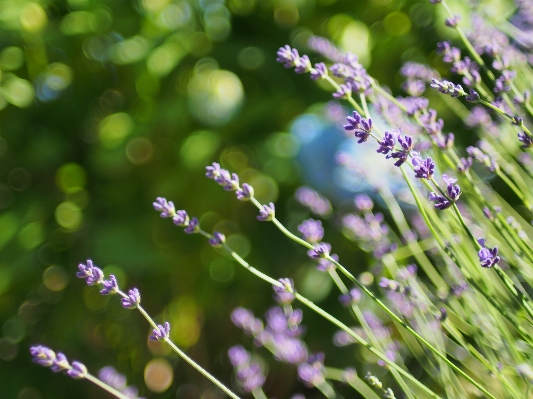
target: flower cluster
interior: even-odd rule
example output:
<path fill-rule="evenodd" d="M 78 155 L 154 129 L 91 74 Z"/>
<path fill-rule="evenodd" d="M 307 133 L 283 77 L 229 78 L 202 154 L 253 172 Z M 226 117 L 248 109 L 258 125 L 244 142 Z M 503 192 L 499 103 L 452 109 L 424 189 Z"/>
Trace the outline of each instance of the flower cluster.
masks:
<path fill-rule="evenodd" d="M 88 372 L 86 367 L 82 363 L 75 361 L 71 364 L 63 353 L 57 353 L 45 346 L 40 345 L 38 346 L 34 346 L 30 348 L 30 352 L 33 357 L 33 361 L 41 366 L 48 367 L 54 372 L 66 372 L 66 374 L 72 378 L 77 379 L 85 378 Z"/>
<path fill-rule="evenodd" d="M 358 140 L 359 144 L 367 141 L 372 131 L 373 123 L 371 118 L 367 119 L 363 118 L 357 111 L 353 111 L 353 115 L 346 118 L 348 123 L 344 125 L 344 129 L 351 132 L 353 131 L 354 135 Z"/>
<path fill-rule="evenodd" d="M 491 268 L 495 265 L 498 264 L 500 260 L 500 256 L 498 256 L 498 247 L 496 246 L 493 248 L 486 247 L 485 244 L 486 240 L 481 237 L 478 241 L 482 248 L 478 251 L 478 255 L 481 266 L 485 268 Z"/>
<path fill-rule="evenodd" d="M 253 392 L 264 385 L 266 378 L 260 364 L 251 360 L 251 356 L 241 345 L 231 347 L 228 351 L 228 356 L 232 365 L 233 365 L 238 382 L 244 391 L 249 392 Z"/>
<path fill-rule="evenodd" d="M 461 192 L 460 187 L 456 184 L 457 179 L 450 177 L 443 173 L 442 178 L 447 186 L 447 196 L 436 194 L 438 193 L 432 192 L 429 195 L 429 200 L 435 203 L 435 208 L 439 210 L 443 210 L 448 208 L 460 198 Z"/>

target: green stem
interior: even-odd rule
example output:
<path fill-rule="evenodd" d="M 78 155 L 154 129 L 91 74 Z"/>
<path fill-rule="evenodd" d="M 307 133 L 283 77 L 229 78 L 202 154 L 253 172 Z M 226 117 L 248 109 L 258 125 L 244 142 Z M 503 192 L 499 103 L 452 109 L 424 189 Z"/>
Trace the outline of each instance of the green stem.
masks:
<path fill-rule="evenodd" d="M 130 397 L 125 395 L 114 388 L 108 385 L 99 379 L 92 375 L 88 373 L 84 375 L 84 378 L 103 389 L 109 393 L 120 399 L 130 399 Z"/>

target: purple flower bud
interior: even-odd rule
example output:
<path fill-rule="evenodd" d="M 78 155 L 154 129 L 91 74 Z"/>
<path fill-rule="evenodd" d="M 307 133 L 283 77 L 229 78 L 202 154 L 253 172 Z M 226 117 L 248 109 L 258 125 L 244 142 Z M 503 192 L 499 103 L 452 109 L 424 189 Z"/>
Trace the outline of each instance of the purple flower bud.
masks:
<path fill-rule="evenodd" d="M 325 382 L 324 353 L 318 353 L 310 356 L 305 363 L 300 364 L 298 367 L 298 375 L 301 381 L 306 385 L 310 387 L 314 387 L 319 386 Z"/>
<path fill-rule="evenodd" d="M 445 25 L 449 27 L 453 28 L 457 27 L 458 23 L 461 18 L 461 16 L 459 15 L 455 15 L 454 17 L 448 18 L 445 21 Z"/>
<path fill-rule="evenodd" d="M 271 221 L 275 216 L 275 208 L 274 204 L 271 202 L 267 205 L 265 203 L 259 211 L 259 216 L 258 214 L 257 219 L 260 221 Z"/>
<path fill-rule="evenodd" d="M 325 79 L 328 74 L 328 70 L 325 64 L 321 62 L 316 64 L 315 63 L 314 69 L 311 70 L 311 79 L 314 80 L 318 80 Z"/>
<path fill-rule="evenodd" d="M 109 295 L 117 293 L 119 288 L 118 289 L 118 284 L 116 279 L 114 275 L 110 275 L 108 280 L 103 280 L 102 283 L 104 287 L 100 292 L 103 295 Z"/>
<path fill-rule="evenodd" d="M 371 211 L 373 208 L 374 204 L 372 200 L 368 195 L 364 194 L 359 194 L 355 196 L 354 200 L 355 206 L 358 211 L 363 212 Z"/>
<path fill-rule="evenodd" d="M 189 222 L 189 217 L 186 211 L 184 210 L 178 210 L 173 218 L 173 223 L 178 226 L 188 226 Z"/>
<path fill-rule="evenodd" d="M 524 149 L 529 148 L 533 146 L 533 137 L 528 134 L 525 132 L 519 132 L 518 134 L 518 138 L 521 143 L 522 143 L 521 147 Z"/>
<path fill-rule="evenodd" d="M 469 89 L 469 93 L 465 98 L 466 100 L 473 103 L 479 102 L 481 99 L 479 93 L 475 90 L 471 88 Z"/>
<path fill-rule="evenodd" d="M 53 364 L 50 369 L 54 372 L 59 372 L 68 370 L 72 367 L 71 366 L 68 361 L 68 360 L 64 354 L 58 352 L 55 359 L 54 358 Z"/>
<path fill-rule="evenodd" d="M 82 363 L 75 361 L 72 363 L 72 367 L 71 369 L 67 371 L 67 375 L 74 379 L 80 379 L 85 378 L 88 372 L 86 367 Z"/>
<path fill-rule="evenodd" d="M 246 183 L 243 183 L 241 188 L 236 191 L 236 195 L 238 200 L 243 201 L 248 201 L 254 194 L 254 190 L 252 186 Z"/>
<path fill-rule="evenodd" d="M 440 92 L 444 94 L 448 94 L 452 97 L 458 97 L 468 95 L 464 90 L 461 85 L 456 85 L 453 83 L 445 80 L 441 81 L 437 79 L 433 79 L 432 82 L 431 87 L 436 89 Z"/>
<path fill-rule="evenodd" d="M 391 132 L 385 132 L 383 140 L 379 141 L 378 140 L 379 147 L 377 150 L 378 153 L 387 154 L 392 151 L 394 150 L 396 138 L 395 140 L 395 132 L 389 133 Z"/>
<path fill-rule="evenodd" d="M 175 209 L 174 205 L 172 201 L 167 201 L 165 198 L 161 197 L 157 197 L 155 202 L 153 202 L 154 209 L 159 212 L 160 212 L 160 216 L 163 218 L 173 217 L 175 213 Z"/>
<path fill-rule="evenodd" d="M 86 265 L 80 263 L 78 266 L 79 270 L 76 275 L 79 278 L 85 279 L 88 285 L 95 285 L 99 284 L 103 282 L 104 275 L 101 269 L 93 265 L 93 263 L 91 260 L 87 260 Z"/>
<path fill-rule="evenodd" d="M 215 231 L 210 239 L 208 240 L 210 245 L 214 247 L 222 247 L 223 243 L 224 244 L 226 239 L 224 234 Z"/>
<path fill-rule="evenodd" d="M 352 85 L 349 81 L 345 84 L 340 84 L 338 89 L 337 91 L 333 93 L 333 97 L 336 98 L 343 98 L 345 99 L 351 97 L 352 93 Z"/>
<path fill-rule="evenodd" d="M 47 347 L 41 345 L 37 346 L 30 347 L 30 352 L 33 357 L 33 362 L 45 367 L 51 367 L 56 359 L 56 355 L 54 351 Z"/>
<path fill-rule="evenodd" d="M 296 49 L 292 49 L 289 45 L 285 45 L 285 46 L 279 48 L 278 52 L 277 53 L 278 56 L 276 60 L 278 62 L 283 63 L 285 68 L 290 68 L 294 66 L 296 61 L 299 59 L 299 54 L 297 50 Z"/>
<path fill-rule="evenodd" d="M 164 325 L 157 325 L 157 327 L 153 329 L 152 335 L 150 336 L 150 340 L 159 341 L 163 342 L 168 340 L 170 331 L 170 324 L 167 322 L 165 322 Z"/>
<path fill-rule="evenodd" d="M 232 346 L 228 351 L 228 356 L 230 360 L 230 361 L 234 367 L 239 367 L 242 365 L 249 363 L 251 357 L 249 353 L 240 345 L 236 346 Z"/>
<path fill-rule="evenodd" d="M 460 160 L 460 162 L 457 166 L 457 171 L 461 173 L 465 173 L 467 171 L 471 168 L 473 164 L 473 160 L 471 157 L 467 157 L 467 158 L 462 157 Z"/>
<path fill-rule="evenodd" d="M 303 222 L 298 226 L 298 230 L 302 233 L 303 238 L 308 242 L 313 243 L 319 242 L 323 238 L 324 234 L 324 229 L 323 229 L 321 221 L 316 220 L 312 219 L 308 219 Z"/>
<path fill-rule="evenodd" d="M 493 248 L 489 248 L 484 245 L 486 240 L 481 238 L 477 240 L 482 247 L 478 252 L 478 255 L 481 266 L 485 268 L 490 268 L 497 264 L 500 260 L 500 257 L 498 255 L 498 247 L 496 246 Z"/>
<path fill-rule="evenodd" d="M 200 229 L 200 227 L 198 219 L 195 217 L 194 217 L 190 219 L 189 223 L 185 229 L 184 230 L 185 233 L 190 234 L 198 233 Z"/>
<path fill-rule="evenodd" d="M 294 294 L 294 283 L 292 279 L 286 278 L 282 278 L 277 281 L 283 284 L 283 287 L 278 286 L 273 284 L 274 296 L 275 300 L 282 305 L 291 304 L 295 297 Z"/>
<path fill-rule="evenodd" d="M 415 175 L 416 178 L 423 178 L 429 180 L 433 177 L 434 172 L 435 164 L 430 156 L 424 160 L 418 156 L 414 156 L 411 161 L 414 167 Z"/>
<path fill-rule="evenodd" d="M 136 288 L 134 288 L 130 290 L 129 289 L 127 297 L 123 297 L 121 300 L 122 306 L 127 309 L 133 309 L 137 307 L 140 303 L 141 302 L 141 298 L 139 290 Z"/>
<path fill-rule="evenodd" d="M 347 307 L 352 305 L 355 304 L 359 303 L 360 300 L 362 295 L 360 290 L 356 288 L 352 288 L 347 294 L 344 294 L 339 296 L 339 300 L 343 306 Z"/>
<path fill-rule="evenodd" d="M 308 255 L 312 258 L 318 259 L 321 258 L 325 258 L 329 256 L 331 249 L 331 245 L 327 243 L 322 242 L 317 244 L 316 244 L 314 248 L 308 251 Z"/>
<path fill-rule="evenodd" d="M 220 177 L 221 168 L 219 163 L 214 162 L 211 166 L 207 166 L 206 169 L 206 176 L 211 179 L 215 179 L 219 177 Z"/>

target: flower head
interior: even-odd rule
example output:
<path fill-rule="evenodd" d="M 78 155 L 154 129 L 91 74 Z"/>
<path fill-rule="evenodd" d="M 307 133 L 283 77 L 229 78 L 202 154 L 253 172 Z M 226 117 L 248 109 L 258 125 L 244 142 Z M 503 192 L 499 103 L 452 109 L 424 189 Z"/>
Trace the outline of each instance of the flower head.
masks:
<path fill-rule="evenodd" d="M 257 217 L 258 220 L 263 221 L 271 221 L 275 216 L 275 208 L 274 203 L 270 202 L 269 204 L 264 204 L 260 210 L 259 209 L 259 214 Z"/>
<path fill-rule="evenodd" d="M 104 287 L 100 292 L 103 295 L 109 295 L 117 293 L 119 288 L 118 289 L 118 284 L 116 279 L 114 275 L 110 275 L 108 280 L 103 280 L 102 283 Z"/>
<path fill-rule="evenodd" d="M 186 211 L 184 210 L 178 210 L 172 220 L 175 225 L 180 226 L 188 226 L 189 222 L 189 217 Z"/>
<path fill-rule="evenodd" d="M 324 234 L 324 229 L 323 229 L 321 221 L 316 220 L 312 219 L 309 219 L 304 221 L 298 226 L 298 230 L 302 233 L 303 238 L 308 242 L 313 243 L 319 242 L 323 238 Z"/>
<path fill-rule="evenodd" d="M 72 364 L 72 368 L 67 371 L 67 375 L 68 375 L 72 378 L 76 379 L 80 379 L 85 378 L 88 372 L 86 367 L 82 363 L 75 361 Z"/>
<path fill-rule="evenodd" d="M 56 360 L 56 355 L 54 351 L 47 347 L 41 345 L 37 346 L 30 347 L 30 352 L 33 357 L 33 362 L 45 367 L 51 367 L 54 363 L 55 358 Z"/>
<path fill-rule="evenodd" d="M 141 302 L 141 298 L 139 290 L 136 288 L 132 288 L 134 289 L 129 290 L 127 296 L 128 297 L 123 297 L 121 300 L 122 306 L 127 309 L 133 309 L 137 307 L 140 303 Z"/>
<path fill-rule="evenodd" d="M 226 239 L 224 234 L 215 231 L 212 236 L 208 241 L 213 247 L 222 247 L 222 246 L 225 242 Z"/>
<path fill-rule="evenodd" d="M 325 258 L 329 256 L 331 249 L 331 245 L 327 243 L 322 242 L 317 244 L 316 244 L 314 248 L 308 251 L 308 255 L 312 258 L 318 259 L 321 258 Z"/>
<path fill-rule="evenodd" d="M 96 285 L 102 283 L 104 278 L 104 274 L 102 270 L 95 266 L 91 260 L 87 260 L 86 264 L 79 263 L 78 267 L 79 271 L 76 273 L 76 277 L 85 279 L 88 285 Z"/>
<path fill-rule="evenodd" d="M 425 160 L 418 156 L 414 156 L 411 161 L 414 167 L 415 177 L 419 178 L 423 178 L 429 180 L 433 177 L 435 164 L 430 156 Z"/>
<path fill-rule="evenodd" d="M 371 118 L 367 119 L 362 118 L 360 114 L 356 111 L 353 111 L 353 115 L 346 118 L 348 123 L 343 126 L 345 130 L 350 131 L 354 131 L 355 137 L 359 139 L 358 142 L 359 144 L 367 141 L 373 128 L 373 123 Z"/>
<path fill-rule="evenodd" d="M 241 188 L 236 191 L 236 195 L 238 200 L 243 201 L 248 201 L 254 194 L 254 190 L 252 186 L 246 183 L 243 183 Z"/>
<path fill-rule="evenodd" d="M 294 283 L 292 279 L 286 278 L 282 278 L 278 280 L 283 286 L 273 285 L 274 295 L 275 300 L 282 305 L 289 304 L 295 299 L 294 292 Z"/>
<path fill-rule="evenodd" d="M 497 264 L 500 260 L 500 257 L 498 255 L 498 247 L 490 248 L 485 246 L 485 239 L 479 238 L 478 243 L 483 247 L 478 251 L 478 255 L 481 266 L 485 268 L 490 268 Z"/>
<path fill-rule="evenodd" d="M 157 327 L 153 329 L 152 335 L 150 336 L 150 340 L 165 341 L 169 338 L 170 330 L 170 324 L 167 322 L 165 322 L 164 325 L 157 325 Z"/>
<path fill-rule="evenodd" d="M 161 197 L 157 197 L 155 202 L 153 202 L 154 209 L 159 212 L 160 212 L 160 216 L 163 218 L 173 217 L 175 214 L 175 209 L 174 205 L 172 201 L 167 201 L 165 198 Z"/>
<path fill-rule="evenodd" d="M 196 217 L 192 217 L 189 222 L 189 223 L 185 229 L 184 230 L 185 233 L 190 234 L 198 233 L 200 229 L 200 227 L 198 219 Z"/>

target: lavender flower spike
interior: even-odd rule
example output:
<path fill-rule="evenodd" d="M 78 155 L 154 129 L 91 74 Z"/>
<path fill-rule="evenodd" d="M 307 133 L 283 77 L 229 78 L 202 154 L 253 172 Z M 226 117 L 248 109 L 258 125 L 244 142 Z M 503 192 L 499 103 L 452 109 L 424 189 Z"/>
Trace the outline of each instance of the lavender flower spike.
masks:
<path fill-rule="evenodd" d="M 277 281 L 283 284 L 283 288 L 273 284 L 274 296 L 275 300 L 282 305 L 291 304 L 295 297 L 294 294 L 294 283 L 292 279 L 286 278 L 282 278 Z"/>
<path fill-rule="evenodd" d="M 431 87 L 436 89 L 440 92 L 444 94 L 448 94 L 452 97 L 459 97 L 467 95 L 467 94 L 464 90 L 461 85 L 456 85 L 451 82 L 445 80 L 441 81 L 434 78 L 432 81 Z"/>
<path fill-rule="evenodd" d="M 198 233 L 200 229 L 199 221 L 196 217 L 192 217 L 190 221 L 186 228 L 184 230 L 185 233 L 190 234 Z"/>
<path fill-rule="evenodd" d="M 254 190 L 252 186 L 246 183 L 243 183 L 241 188 L 236 191 L 236 195 L 238 200 L 242 201 L 246 201 L 250 200 L 250 198 L 254 196 Z"/>
<path fill-rule="evenodd" d="M 175 214 L 175 209 L 174 205 L 172 201 L 167 201 L 165 198 L 161 197 L 157 197 L 155 202 L 153 202 L 154 209 L 159 212 L 160 212 L 160 216 L 163 218 L 173 217 Z"/>
<path fill-rule="evenodd" d="M 348 123 L 343 126 L 345 130 L 350 131 L 354 131 L 355 137 L 359 139 L 358 142 L 360 144 L 368 140 L 373 127 L 373 123 L 371 118 L 367 119 L 362 118 L 360 114 L 356 111 L 353 111 L 353 115 L 346 118 Z"/>
<path fill-rule="evenodd" d="M 30 352 L 33 357 L 33 362 L 45 367 L 51 367 L 56 359 L 56 355 L 54 351 L 47 347 L 41 345 L 37 346 L 30 347 Z"/>
<path fill-rule="evenodd" d="M 169 338 L 170 330 L 170 324 L 166 321 L 163 327 L 163 325 L 157 325 L 157 327 L 153 329 L 153 335 L 150 336 L 150 339 L 155 341 L 155 340 L 163 342 L 167 340 Z"/>
<path fill-rule="evenodd" d="M 321 258 L 326 258 L 330 253 L 331 249 L 331 245 L 327 243 L 322 242 L 318 244 L 317 244 L 314 248 L 308 251 L 308 256 L 318 259 Z"/>
<path fill-rule="evenodd" d="M 208 240 L 210 245 L 214 247 L 222 247 L 223 243 L 224 244 L 226 239 L 224 234 L 215 231 L 210 239 Z"/>
<path fill-rule="evenodd" d="M 268 205 L 266 204 L 263 205 L 262 209 L 260 209 L 259 214 L 256 218 L 260 221 L 271 221 L 275 216 L 275 207 L 274 205 L 271 201 Z"/>
<path fill-rule="evenodd" d="M 303 222 L 298 226 L 298 230 L 302 233 L 303 238 L 308 242 L 313 243 L 319 242 L 323 238 L 324 234 L 324 229 L 323 229 L 321 221 L 316 220 L 312 219 L 308 219 Z"/>
<path fill-rule="evenodd" d="M 68 375 L 72 378 L 76 379 L 80 379 L 85 378 L 88 372 L 86 367 L 82 363 L 75 361 L 72 363 L 72 367 L 71 369 L 67 371 L 67 376 Z"/>
<path fill-rule="evenodd" d="M 189 217 L 186 211 L 184 210 L 178 210 L 172 220 L 175 225 L 180 226 L 188 226 L 189 222 Z"/>
<path fill-rule="evenodd" d="M 134 288 L 130 290 L 129 289 L 127 298 L 124 296 L 121 300 L 122 306 L 127 309 L 133 309 L 137 307 L 140 303 L 141 302 L 141 298 L 139 290 L 136 288 Z"/>
<path fill-rule="evenodd" d="M 101 269 L 93 265 L 93 263 L 91 260 L 87 260 L 86 265 L 81 263 L 78 266 L 79 270 L 80 271 L 76 273 L 76 277 L 85 279 L 88 285 L 95 285 L 99 284 L 103 282 L 104 275 Z"/>
<path fill-rule="evenodd" d="M 483 247 L 478 251 L 478 255 L 481 266 L 485 268 L 490 268 L 497 264 L 500 260 L 500 257 L 498 255 L 498 247 L 496 246 L 493 248 L 489 248 L 485 246 L 485 239 L 479 238 L 478 243 Z"/>
<path fill-rule="evenodd" d="M 435 164 L 430 156 L 424 160 L 418 156 L 414 156 L 411 161 L 414 167 L 414 170 L 416 174 L 415 177 L 419 178 L 423 178 L 429 180 L 433 177 Z"/>
<path fill-rule="evenodd" d="M 110 276 L 109 280 L 103 280 L 102 283 L 104 287 L 100 292 L 103 295 L 109 295 L 117 293 L 119 288 L 118 289 L 118 284 L 116 279 L 114 275 L 110 275 Z"/>

